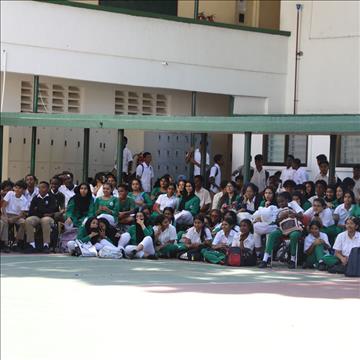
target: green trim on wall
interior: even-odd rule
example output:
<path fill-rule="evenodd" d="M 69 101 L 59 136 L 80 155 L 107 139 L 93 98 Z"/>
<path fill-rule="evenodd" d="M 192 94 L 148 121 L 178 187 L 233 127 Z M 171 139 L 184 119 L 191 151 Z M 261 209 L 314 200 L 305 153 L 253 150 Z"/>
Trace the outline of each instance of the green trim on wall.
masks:
<path fill-rule="evenodd" d="M 136 16 L 159 19 L 178 22 L 192 24 L 209 26 L 229 29 L 246 31 L 262 33 L 273 35 L 287 36 L 287 37 L 291 36 L 291 32 L 278 30 L 259 28 L 215 22 L 202 21 L 189 18 L 168 15 L 125 9 L 108 6 L 94 5 L 83 3 L 74 2 L 65 0 L 35 0 L 35 1 L 52 4 L 58 5 L 62 5 L 93 10 L 124 14 L 127 15 Z"/>
<path fill-rule="evenodd" d="M 248 132 L 262 134 L 301 134 L 328 135 L 332 134 L 355 135 L 360 134 L 360 115 L 354 114 L 288 115 L 238 115 L 226 117 L 218 116 L 147 116 L 137 115 L 61 114 L 16 113 L 1 113 L 0 125 L 11 126 L 63 127 L 78 128 L 95 128 L 132 130 L 163 131 L 205 133 L 243 133 Z"/>

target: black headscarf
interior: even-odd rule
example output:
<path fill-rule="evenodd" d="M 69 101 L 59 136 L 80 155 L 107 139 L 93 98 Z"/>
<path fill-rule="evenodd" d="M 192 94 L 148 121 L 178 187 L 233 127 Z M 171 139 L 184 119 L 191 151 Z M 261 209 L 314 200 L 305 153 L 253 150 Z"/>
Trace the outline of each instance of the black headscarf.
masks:
<path fill-rule="evenodd" d="M 80 217 L 86 216 L 89 210 L 90 204 L 92 200 L 92 195 L 91 190 L 89 184 L 84 182 L 85 183 L 82 183 L 74 189 L 75 194 L 72 198 L 75 204 L 75 208 L 79 213 Z M 87 187 L 88 191 L 87 195 L 85 197 L 81 196 L 80 191 L 80 187 L 84 185 Z"/>
<path fill-rule="evenodd" d="M 189 194 L 185 188 L 185 195 L 182 196 L 181 201 L 179 205 L 179 209 L 180 211 L 184 210 L 186 202 L 190 201 L 192 198 L 196 196 L 194 190 L 195 189 L 194 184 L 188 181 L 185 183 L 185 187 L 189 182 L 192 186 L 193 191 Z"/>

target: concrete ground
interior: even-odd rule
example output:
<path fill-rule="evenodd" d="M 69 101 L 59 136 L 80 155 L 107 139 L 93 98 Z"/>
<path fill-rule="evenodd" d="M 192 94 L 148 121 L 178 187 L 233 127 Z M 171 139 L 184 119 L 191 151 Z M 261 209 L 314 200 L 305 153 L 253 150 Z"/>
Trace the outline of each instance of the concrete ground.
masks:
<path fill-rule="evenodd" d="M 359 355 L 360 293 L 360 280 L 337 275 L 300 269 L 289 271 L 282 264 L 267 270 L 225 267 L 201 263 L 184 262 L 177 260 L 113 260 L 77 258 L 60 255 L 7 255 L 1 257 L 1 360 L 128 359 L 178 359 L 189 358 L 224 359 L 232 357 L 308 359 L 353 357 Z"/>

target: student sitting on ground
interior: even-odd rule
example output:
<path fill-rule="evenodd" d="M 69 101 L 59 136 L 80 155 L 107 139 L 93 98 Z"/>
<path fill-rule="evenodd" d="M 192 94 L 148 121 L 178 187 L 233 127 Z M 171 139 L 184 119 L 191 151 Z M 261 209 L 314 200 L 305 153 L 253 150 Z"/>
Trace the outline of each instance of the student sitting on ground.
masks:
<path fill-rule="evenodd" d="M 161 214 L 163 214 L 164 209 L 168 207 L 175 209 L 177 208 L 179 201 L 175 194 L 175 185 L 171 184 L 167 187 L 165 195 L 164 193 L 158 196 L 153 207 L 153 212 L 152 217 L 155 217 Z"/>
<path fill-rule="evenodd" d="M 75 194 L 74 189 L 75 191 L 76 186 L 73 182 L 74 178 L 73 174 L 70 172 L 64 171 L 63 174 L 63 186 L 62 184 L 59 188 L 59 191 L 63 193 L 65 197 L 65 207 L 67 207 L 68 202 Z"/>
<path fill-rule="evenodd" d="M 211 246 L 212 237 L 210 231 L 207 227 L 205 223 L 205 217 L 201 214 L 197 214 L 194 218 L 193 226 L 187 230 L 178 244 L 178 250 L 181 254 L 179 258 L 185 260 L 202 260 L 201 250 L 205 247 Z"/>
<path fill-rule="evenodd" d="M 334 203 L 336 206 L 336 207 L 343 203 L 343 197 L 345 189 L 344 188 L 341 184 L 340 184 L 336 186 L 335 199 Z"/>
<path fill-rule="evenodd" d="M 225 193 L 221 198 L 218 205 L 221 212 L 223 213 L 229 210 L 231 210 L 236 211 L 237 205 L 237 197 L 238 195 L 236 191 L 236 185 L 234 182 L 230 181 L 231 182 L 228 182 L 225 188 Z"/>
<path fill-rule="evenodd" d="M 136 213 L 135 220 L 137 222 L 128 229 L 128 234 L 130 235 L 130 239 L 128 245 L 121 241 L 118 243 L 125 247 L 125 253 L 129 259 L 138 258 L 157 259 L 155 252 L 154 244 L 152 239 L 153 233 L 153 229 L 148 223 L 147 217 L 145 217 L 144 213 L 140 211 Z"/>
<path fill-rule="evenodd" d="M 50 180 L 50 193 L 54 196 L 55 196 L 58 206 L 59 210 L 54 216 L 54 220 L 58 222 L 63 222 L 64 220 L 65 206 L 65 195 L 59 191 L 60 186 L 61 184 L 61 180 L 59 177 L 55 176 Z"/>
<path fill-rule="evenodd" d="M 121 183 L 118 187 L 119 200 L 119 204 L 118 223 L 121 225 L 125 226 L 125 227 L 134 223 L 134 217 L 135 213 L 134 213 L 136 206 L 135 202 L 132 198 L 128 196 L 128 192 L 127 185 Z"/>
<path fill-rule="evenodd" d="M 327 183 L 323 180 L 317 180 L 315 184 L 315 195 L 308 199 L 311 204 L 313 203 L 314 199 L 320 198 L 324 198 L 326 193 Z"/>
<path fill-rule="evenodd" d="M 305 193 L 304 195 L 307 200 L 315 196 L 315 183 L 312 181 L 309 181 L 305 182 Z"/>
<path fill-rule="evenodd" d="M 203 187 L 203 177 L 200 175 L 196 175 L 194 178 L 195 194 L 200 200 L 200 213 L 205 214 L 207 214 L 211 206 L 211 196 L 209 191 Z"/>
<path fill-rule="evenodd" d="M 112 188 L 110 184 L 106 183 L 103 186 L 103 196 L 96 198 L 94 205 L 95 215 L 99 218 L 105 218 L 109 222 L 111 226 L 116 226 L 118 219 L 119 207 L 119 203 L 118 198 L 112 196 Z"/>
<path fill-rule="evenodd" d="M 154 187 L 152 191 L 151 192 L 150 197 L 153 203 L 156 199 L 157 201 L 158 196 L 162 194 L 166 194 L 167 193 L 167 189 L 170 183 L 169 180 L 169 176 L 163 175 L 154 185 Z"/>
<path fill-rule="evenodd" d="M 222 228 L 216 235 L 213 241 L 212 240 L 211 248 L 205 248 L 201 250 L 201 254 L 205 260 L 211 263 L 218 264 L 224 264 L 224 262 L 228 248 L 231 246 L 234 240 L 238 234 L 234 229 L 235 224 L 230 217 L 225 217 L 222 223 Z"/>
<path fill-rule="evenodd" d="M 280 222 L 287 219 L 297 219 L 301 221 L 303 217 L 303 211 L 300 207 L 296 202 L 291 201 L 291 197 L 289 193 L 284 192 L 277 195 L 277 201 L 279 210 L 276 221 L 277 225 L 280 225 Z M 269 234 L 266 244 L 264 256 L 262 261 L 259 266 L 259 268 L 266 268 L 268 264 L 268 261 L 272 255 L 272 252 L 275 246 L 279 243 L 280 239 L 284 236 L 282 230 L 279 228 Z M 294 269 L 296 264 L 295 264 L 297 244 L 303 232 L 299 229 L 297 230 L 293 230 L 287 235 L 290 240 L 290 249 L 291 259 L 288 265 L 288 269 Z"/>
<path fill-rule="evenodd" d="M 352 248 L 360 247 L 360 234 L 359 230 L 360 226 L 360 219 L 353 217 L 349 217 L 346 221 L 346 230 L 338 235 L 335 242 L 333 248 L 335 251 L 335 256 L 331 255 L 324 258 L 324 261 L 328 267 L 330 273 L 344 273 L 345 271 Z"/>
<path fill-rule="evenodd" d="M 24 194 L 26 187 L 25 181 L 19 181 L 15 183 L 14 190 L 8 191 L 5 196 L 3 200 L 1 205 L 0 234 L 0 238 L 2 241 L 2 251 L 6 252 L 10 251 L 9 245 L 8 226 L 14 224 L 18 226 L 16 233 L 16 241 L 18 245 L 23 242 L 25 230 L 25 223 L 26 213 L 28 209 L 27 199 L 25 198 Z"/>
<path fill-rule="evenodd" d="M 336 187 L 332 185 L 327 185 L 324 199 L 327 206 L 329 208 L 330 208 L 333 212 L 336 207 L 336 197 L 335 192 L 336 194 Z"/>
<path fill-rule="evenodd" d="M 222 218 L 222 214 L 219 209 L 214 209 L 212 210 L 211 210 L 209 215 L 210 216 L 206 217 L 206 224 L 210 230 L 213 236 L 215 236 L 217 231 L 216 232 L 215 228 L 220 226 L 221 228 Z"/>
<path fill-rule="evenodd" d="M 253 225 L 249 219 L 245 219 L 240 222 L 240 231 L 237 235 L 230 246 L 235 247 L 240 247 L 241 251 L 241 266 L 255 266 L 257 261 L 256 253 L 255 255 L 254 251 L 255 245 L 255 240 L 253 236 Z"/>
<path fill-rule="evenodd" d="M 155 226 L 153 227 L 154 237 L 156 248 L 155 246 L 156 252 L 159 257 L 169 258 L 176 257 L 178 251 L 178 247 L 176 245 L 177 236 L 176 229 L 170 222 L 168 218 L 161 214 L 162 215 L 158 215 L 155 221 Z"/>
<path fill-rule="evenodd" d="M 335 223 L 331 209 L 326 206 L 325 200 L 321 198 L 318 198 L 313 200 L 312 208 L 308 209 L 304 214 L 310 221 L 315 220 L 319 221 L 322 225 L 321 232 L 327 233 L 329 240 L 330 244 L 333 244 L 336 237 L 341 230 L 336 227 Z"/>
<path fill-rule="evenodd" d="M 25 191 L 24 195 L 28 202 L 29 207 L 30 205 L 30 204 L 33 198 L 38 195 L 39 192 L 39 188 L 37 187 L 38 179 L 33 175 L 32 174 L 28 174 L 25 178 L 25 181 L 27 188 Z"/>
<path fill-rule="evenodd" d="M 351 191 L 345 191 L 343 194 L 343 203 L 336 207 L 333 214 L 333 217 L 338 228 L 339 228 L 343 231 L 345 230 L 346 226 L 345 227 L 345 222 L 348 217 L 350 217 L 350 214 L 354 206 L 355 201 L 355 197 L 353 192 Z"/>
<path fill-rule="evenodd" d="M 58 205 L 56 199 L 53 195 L 49 193 L 49 183 L 42 181 L 39 184 L 39 194 L 32 199 L 29 210 L 29 217 L 25 220 L 26 231 L 27 245 L 25 249 L 26 252 L 35 249 L 34 234 L 35 228 L 40 224 L 42 229 L 43 241 L 43 253 L 50 253 L 50 239 L 51 229 L 54 223 L 54 215 L 58 210 Z"/>
<path fill-rule="evenodd" d="M 177 225 L 191 225 L 195 216 L 199 213 L 200 209 L 200 199 L 195 195 L 194 190 L 194 186 L 190 181 L 186 181 L 185 188 L 187 194 L 180 198 L 180 202 L 177 211 L 175 215 L 175 220 Z"/>
<path fill-rule="evenodd" d="M 94 215 L 94 203 L 91 191 L 89 184 L 85 183 L 81 183 L 80 185 L 75 188 L 75 195 L 69 200 L 67 208 L 65 215 L 65 229 L 68 230 L 73 227 L 80 228 L 86 218 Z"/>
<path fill-rule="evenodd" d="M 304 243 L 304 252 L 306 255 L 306 259 L 305 266 L 312 268 L 316 267 L 318 270 L 323 271 L 327 269 L 327 267 L 324 261 L 324 257 L 329 255 L 329 250 L 332 248 L 328 240 L 328 236 L 324 233 L 320 231 L 322 226 L 319 221 L 314 220 L 309 223 L 309 233 L 306 237 Z"/>
<path fill-rule="evenodd" d="M 258 189 L 255 184 L 250 183 L 246 185 L 245 192 L 243 196 L 238 197 L 237 204 L 238 213 L 237 217 L 238 219 L 238 223 L 244 218 L 250 218 L 253 213 L 258 209 L 261 199 L 258 194 Z"/>
<path fill-rule="evenodd" d="M 299 191 L 294 191 L 292 195 L 292 200 L 297 202 L 300 207 L 305 211 L 309 209 L 312 206 L 310 202 L 304 198 L 303 194 Z"/>
<path fill-rule="evenodd" d="M 265 187 L 262 199 L 259 205 L 259 207 L 268 207 L 272 205 L 277 205 L 276 200 L 275 192 L 273 188 L 269 186 Z"/>
<path fill-rule="evenodd" d="M 151 208 L 152 206 L 152 202 L 148 194 L 142 190 L 142 188 L 141 181 L 137 179 L 133 179 L 131 183 L 131 192 L 129 192 L 128 196 L 132 199 L 134 200 L 136 207 L 142 210 L 146 207 Z"/>

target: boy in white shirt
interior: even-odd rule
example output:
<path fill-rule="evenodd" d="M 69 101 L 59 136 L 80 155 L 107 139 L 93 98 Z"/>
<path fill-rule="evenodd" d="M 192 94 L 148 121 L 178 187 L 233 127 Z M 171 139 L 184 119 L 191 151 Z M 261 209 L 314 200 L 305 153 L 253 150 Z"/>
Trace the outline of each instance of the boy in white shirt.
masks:
<path fill-rule="evenodd" d="M 144 152 L 143 157 L 144 161 L 136 167 L 136 178 L 140 180 L 142 185 L 143 191 L 149 193 L 151 192 L 152 184 L 152 180 L 154 176 L 153 168 L 150 164 L 152 160 L 152 154 L 148 152 Z"/>
<path fill-rule="evenodd" d="M 211 167 L 210 172 L 209 179 L 210 187 L 210 191 L 214 194 L 218 193 L 220 189 L 221 177 L 222 179 L 221 170 L 221 166 L 222 166 L 224 162 L 223 160 L 223 156 L 220 154 L 218 154 L 214 156 L 214 165 Z"/>
<path fill-rule="evenodd" d="M 1 211 L 0 230 L 0 238 L 3 243 L 3 252 L 9 252 L 8 240 L 8 224 L 14 224 L 18 225 L 18 229 L 16 233 L 16 239 L 17 243 L 23 241 L 25 230 L 25 221 L 26 213 L 28 209 L 28 202 L 24 195 L 26 184 L 22 181 L 18 181 L 14 187 L 14 191 L 10 191 L 6 194 L 2 203 Z"/>

